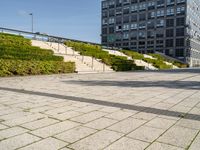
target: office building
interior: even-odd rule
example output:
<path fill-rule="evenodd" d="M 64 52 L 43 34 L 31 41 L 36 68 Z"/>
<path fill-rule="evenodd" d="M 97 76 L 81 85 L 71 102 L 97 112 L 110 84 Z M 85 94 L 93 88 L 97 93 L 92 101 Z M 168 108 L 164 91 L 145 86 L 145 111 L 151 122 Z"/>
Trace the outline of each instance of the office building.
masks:
<path fill-rule="evenodd" d="M 110 47 L 117 47 L 125 49 L 135 50 L 141 53 L 153 53 L 157 52 L 162 53 L 180 60 L 190 64 L 190 66 L 200 66 L 200 0 L 102 0 L 102 45 Z"/>

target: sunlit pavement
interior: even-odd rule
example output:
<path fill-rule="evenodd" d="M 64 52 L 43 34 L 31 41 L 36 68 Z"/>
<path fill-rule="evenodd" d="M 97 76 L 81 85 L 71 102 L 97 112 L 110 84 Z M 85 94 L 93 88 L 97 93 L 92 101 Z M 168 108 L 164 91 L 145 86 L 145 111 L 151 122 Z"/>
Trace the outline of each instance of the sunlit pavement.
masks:
<path fill-rule="evenodd" d="M 20 149 L 27 150 L 54 150 L 59 149 L 66 150 L 70 149 L 81 150 L 98 150 L 102 149 L 111 150 L 140 150 L 144 149 L 151 150 L 182 150 L 186 149 L 193 150 L 199 150 L 200 144 L 200 69 L 192 70 L 155 72 L 136 72 L 122 73 L 92 74 L 78 75 L 74 74 L 66 75 L 40 76 L 5 78 L 0 78 L 0 150 Z"/>

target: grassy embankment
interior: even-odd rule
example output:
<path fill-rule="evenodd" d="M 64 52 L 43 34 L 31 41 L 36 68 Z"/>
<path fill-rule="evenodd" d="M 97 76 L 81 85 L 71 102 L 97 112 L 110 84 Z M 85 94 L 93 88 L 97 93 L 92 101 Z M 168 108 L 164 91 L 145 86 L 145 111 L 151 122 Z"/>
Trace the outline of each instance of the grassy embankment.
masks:
<path fill-rule="evenodd" d="M 17 76 L 34 75 L 49 74 L 70 73 L 76 72 L 75 71 L 75 63 L 73 62 L 65 62 L 63 61 L 63 57 L 58 56 L 54 56 L 52 50 L 42 49 L 41 48 L 32 46 L 30 40 L 26 39 L 21 36 L 0 33 L 0 76 Z"/>

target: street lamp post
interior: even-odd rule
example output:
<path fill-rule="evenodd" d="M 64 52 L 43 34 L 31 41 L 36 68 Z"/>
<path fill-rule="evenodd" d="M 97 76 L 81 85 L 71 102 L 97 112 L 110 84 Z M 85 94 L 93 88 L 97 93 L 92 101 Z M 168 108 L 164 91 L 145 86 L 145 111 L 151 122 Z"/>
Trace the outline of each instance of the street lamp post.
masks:
<path fill-rule="evenodd" d="M 28 14 L 31 16 L 32 22 L 32 34 L 33 32 L 33 13 Z"/>

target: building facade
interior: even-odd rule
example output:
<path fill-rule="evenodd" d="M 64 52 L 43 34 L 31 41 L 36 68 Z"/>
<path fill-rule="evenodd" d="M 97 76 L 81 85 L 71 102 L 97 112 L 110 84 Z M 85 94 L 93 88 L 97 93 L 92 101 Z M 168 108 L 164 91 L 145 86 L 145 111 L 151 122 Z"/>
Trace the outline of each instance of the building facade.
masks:
<path fill-rule="evenodd" d="M 102 45 L 110 47 L 117 47 L 125 49 L 135 50 L 141 53 L 150 53 L 159 52 L 178 59 L 182 61 L 186 62 L 192 66 L 200 66 L 200 0 L 102 0 Z"/>

